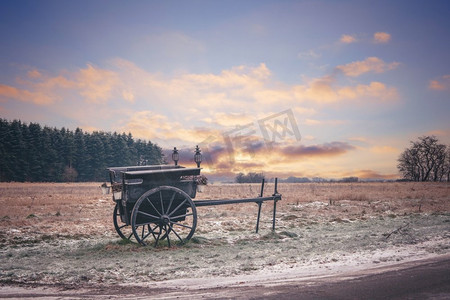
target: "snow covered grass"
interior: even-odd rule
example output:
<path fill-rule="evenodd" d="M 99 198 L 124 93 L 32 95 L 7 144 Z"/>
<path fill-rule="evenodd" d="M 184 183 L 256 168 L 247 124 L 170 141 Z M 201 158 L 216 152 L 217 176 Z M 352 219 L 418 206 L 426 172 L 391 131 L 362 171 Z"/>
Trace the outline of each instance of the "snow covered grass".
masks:
<path fill-rule="evenodd" d="M 40 184 L 0 183 L 0 282 L 83 284 L 146 284 L 207 278 L 209 280 L 239 276 L 261 277 L 288 274 L 327 272 L 377 265 L 387 265 L 414 259 L 450 253 L 450 184 L 428 183 L 280 184 L 278 191 L 284 195 L 277 207 L 276 231 L 272 232 L 272 202 L 264 203 L 259 233 L 255 234 L 257 204 L 246 204 L 198 208 L 198 227 L 190 243 L 177 248 L 143 247 L 121 241 L 115 232 L 112 223 L 113 203 L 108 195 L 102 195 L 98 183 L 62 184 L 46 183 Z M 207 199 L 254 197 L 259 194 L 259 184 L 245 185 L 210 185 L 197 196 Z M 273 185 L 266 184 L 265 195 L 272 194 Z"/>

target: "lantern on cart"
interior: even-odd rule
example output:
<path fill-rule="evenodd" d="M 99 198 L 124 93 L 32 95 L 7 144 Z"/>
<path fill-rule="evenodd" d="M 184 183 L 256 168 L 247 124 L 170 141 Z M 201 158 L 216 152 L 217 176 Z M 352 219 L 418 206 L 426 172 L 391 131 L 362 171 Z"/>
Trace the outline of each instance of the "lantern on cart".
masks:
<path fill-rule="evenodd" d="M 179 154 L 177 149 L 175 148 L 177 147 L 174 147 L 172 155 L 172 159 L 174 162 L 175 166 L 179 165 L 178 164 L 179 158 Z"/>
<path fill-rule="evenodd" d="M 201 151 L 198 146 L 197 144 L 195 151 L 194 157 L 194 161 L 196 162 L 198 168 L 200 168 L 200 165 L 202 161 L 202 156 Z"/>

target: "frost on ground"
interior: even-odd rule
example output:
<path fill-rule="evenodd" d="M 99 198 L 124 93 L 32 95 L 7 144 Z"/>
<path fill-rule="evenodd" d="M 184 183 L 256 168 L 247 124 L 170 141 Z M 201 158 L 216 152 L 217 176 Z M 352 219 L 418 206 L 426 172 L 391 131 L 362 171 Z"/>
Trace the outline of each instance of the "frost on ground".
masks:
<path fill-rule="evenodd" d="M 225 278 L 280 278 L 289 274 L 316 274 L 385 265 L 450 253 L 450 185 L 422 183 L 322 184 L 281 184 L 278 190 L 284 195 L 277 207 L 276 231 L 272 233 L 272 203 L 264 203 L 259 234 L 254 233 L 257 205 L 253 204 L 198 208 L 198 228 L 189 244 L 177 247 L 144 247 L 121 241 L 112 227 L 112 203 L 107 196 L 100 195 L 99 184 L 87 184 L 2 184 L 0 196 L 0 279 L 3 284 L 24 283 L 29 284 L 100 285 L 163 284 L 170 281 L 181 285 L 192 280 L 219 282 L 226 282 Z M 258 185 L 211 185 L 199 197 L 208 199 L 254 197 L 258 192 Z"/>

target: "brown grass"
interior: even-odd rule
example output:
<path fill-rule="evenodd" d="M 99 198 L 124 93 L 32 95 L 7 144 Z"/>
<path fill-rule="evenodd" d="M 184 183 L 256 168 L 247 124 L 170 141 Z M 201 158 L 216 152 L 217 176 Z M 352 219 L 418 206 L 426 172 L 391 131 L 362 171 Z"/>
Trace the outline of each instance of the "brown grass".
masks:
<path fill-rule="evenodd" d="M 279 184 L 278 190 L 283 196 L 277 207 L 277 226 L 288 228 L 324 221 L 361 219 L 370 216 L 392 216 L 419 213 L 450 212 L 450 184 L 446 183 L 308 183 L 306 184 Z M 0 222 L 2 229 L 1 244 L 14 240 L 40 239 L 52 236 L 64 237 L 111 236 L 116 236 L 112 223 L 112 213 L 114 205 L 110 195 L 102 195 L 99 183 L 0 183 Z M 225 231 L 237 231 L 254 228 L 256 218 L 257 204 L 243 204 L 212 207 L 203 207 L 198 209 L 199 219 L 197 233 L 205 233 L 216 230 Z M 197 193 L 197 199 L 227 199 L 259 196 L 260 188 L 259 184 L 233 184 L 231 185 L 207 185 L 204 193 Z M 263 205 L 261 226 L 270 227 L 272 212 L 272 202 Z M 264 195 L 273 194 L 273 184 L 266 184 Z"/>

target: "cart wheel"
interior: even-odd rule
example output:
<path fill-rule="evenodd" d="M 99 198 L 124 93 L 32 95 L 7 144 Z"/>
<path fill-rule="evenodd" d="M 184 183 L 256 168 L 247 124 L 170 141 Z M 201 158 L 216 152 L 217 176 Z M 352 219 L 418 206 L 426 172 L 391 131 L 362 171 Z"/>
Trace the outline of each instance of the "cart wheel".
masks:
<path fill-rule="evenodd" d="M 145 246 L 148 243 L 153 243 L 155 248 L 161 240 L 166 240 L 169 247 L 174 243 L 182 244 L 189 240 L 193 235 L 196 229 L 197 219 L 196 207 L 189 195 L 183 191 L 175 187 L 169 186 L 161 186 L 148 191 L 141 196 L 135 204 L 131 216 L 131 225 L 134 236 L 139 243 Z"/>
<path fill-rule="evenodd" d="M 119 222 L 121 222 L 120 215 L 119 206 L 120 205 L 116 203 L 114 210 L 113 219 L 114 226 L 116 231 L 123 240 L 127 240 L 133 243 L 137 243 L 136 239 L 135 239 L 131 225 L 127 225 L 123 223 L 119 227 Z M 164 234 L 161 238 L 162 239 L 166 238 Z"/>
<path fill-rule="evenodd" d="M 131 230 L 131 225 L 127 225 L 123 223 L 119 226 L 119 222 L 121 222 L 120 216 L 119 205 L 117 202 L 114 208 L 113 219 L 114 226 L 116 231 L 121 238 L 129 241 L 135 243 L 137 242 L 134 237 L 133 232 L 132 228 Z"/>

